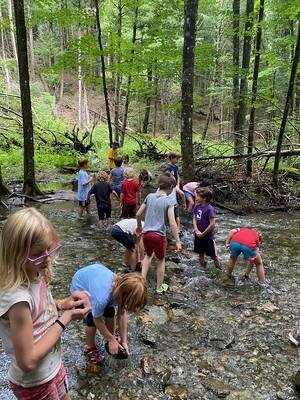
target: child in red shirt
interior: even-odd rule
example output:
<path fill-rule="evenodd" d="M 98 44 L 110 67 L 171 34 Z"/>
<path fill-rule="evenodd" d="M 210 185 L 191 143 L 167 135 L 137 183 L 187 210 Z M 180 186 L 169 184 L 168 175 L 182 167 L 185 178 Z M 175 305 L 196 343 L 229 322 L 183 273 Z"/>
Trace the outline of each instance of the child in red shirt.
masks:
<path fill-rule="evenodd" d="M 246 272 L 244 276 L 247 279 L 249 279 L 249 274 L 254 264 L 256 267 L 256 271 L 258 279 L 260 285 L 265 285 L 265 274 L 261 256 L 259 252 L 259 248 L 261 241 L 261 234 L 253 229 L 247 228 L 236 228 L 231 230 L 227 238 L 226 243 L 226 247 L 231 253 L 229 261 L 227 268 L 227 274 L 231 276 L 234 267 L 237 260 L 238 256 L 242 253 L 245 260 L 250 261 Z"/>
<path fill-rule="evenodd" d="M 136 208 L 137 204 L 140 204 L 141 196 L 141 190 L 138 181 L 134 177 L 134 169 L 129 167 L 125 170 L 124 174 L 126 179 L 122 183 L 121 187 L 120 204 L 122 210 L 121 217 L 124 218 L 134 218 L 136 214 Z"/>

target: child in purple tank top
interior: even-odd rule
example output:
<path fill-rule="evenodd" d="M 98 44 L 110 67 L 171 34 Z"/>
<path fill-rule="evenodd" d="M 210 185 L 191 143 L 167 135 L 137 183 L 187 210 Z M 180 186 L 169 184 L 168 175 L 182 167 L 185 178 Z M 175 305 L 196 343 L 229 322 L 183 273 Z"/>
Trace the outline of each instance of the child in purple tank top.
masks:
<path fill-rule="evenodd" d="M 213 259 L 215 267 L 221 270 L 220 261 L 217 255 L 217 250 L 215 240 L 215 211 L 213 207 L 210 203 L 212 199 L 212 194 L 211 190 L 204 188 L 197 188 L 195 194 L 196 192 L 196 204 L 193 209 L 193 216 L 194 240 L 194 251 L 199 254 L 199 261 L 201 266 L 206 267 L 205 254 Z"/>

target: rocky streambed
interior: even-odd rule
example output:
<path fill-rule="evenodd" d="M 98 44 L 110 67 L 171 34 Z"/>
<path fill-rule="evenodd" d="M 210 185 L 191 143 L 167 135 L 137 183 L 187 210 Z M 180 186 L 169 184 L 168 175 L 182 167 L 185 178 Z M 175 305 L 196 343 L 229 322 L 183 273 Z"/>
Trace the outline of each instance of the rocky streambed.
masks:
<path fill-rule="evenodd" d="M 224 248 L 224 241 L 229 229 L 241 225 L 250 225 L 264 232 L 262 252 L 267 278 L 272 284 L 271 289 L 262 290 L 257 286 L 254 270 L 251 283 L 243 283 L 237 278 L 242 274 L 245 264 L 241 259 L 235 269 L 236 281 L 228 280 L 223 272 L 216 271 L 210 262 L 205 271 L 199 268 L 197 258 L 192 252 L 192 241 L 190 216 L 184 216 L 184 254 L 178 257 L 170 250 L 166 276 L 170 289 L 165 296 L 154 295 L 154 271 L 150 278 L 150 301 L 144 312 L 130 317 L 129 330 L 130 358 L 125 361 L 118 361 L 107 356 L 106 364 L 100 371 L 94 372 L 87 370 L 83 353 L 84 343 L 83 325 L 79 321 L 69 326 L 61 342 L 73 399 L 119 399 L 123 400 L 140 399 L 197 399 L 212 400 L 222 398 L 230 400 L 293 400 L 298 398 L 293 386 L 294 377 L 300 366 L 299 350 L 290 344 L 287 338 L 288 331 L 299 325 L 299 278 L 300 248 L 299 213 L 289 214 L 261 214 L 239 217 L 229 213 L 218 213 L 219 250 L 224 268 L 228 258 Z M 40 209 L 48 216 L 60 234 L 63 246 L 56 268 L 52 291 L 57 299 L 67 295 L 71 277 L 80 266 L 99 261 L 117 272 L 121 272 L 121 257 L 123 250 L 106 232 L 97 230 L 94 217 L 80 222 L 76 220 L 75 202 L 63 202 L 40 205 Z M 0 399 L 13 399 L 5 378 L 8 362 L 0 346 Z M 103 348 L 103 344 L 99 336 L 99 346 Z"/>

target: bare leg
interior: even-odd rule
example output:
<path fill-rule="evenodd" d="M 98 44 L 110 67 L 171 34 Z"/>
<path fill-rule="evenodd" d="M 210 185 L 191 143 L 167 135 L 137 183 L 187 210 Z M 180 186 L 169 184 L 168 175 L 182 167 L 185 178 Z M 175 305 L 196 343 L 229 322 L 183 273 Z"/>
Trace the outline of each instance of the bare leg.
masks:
<path fill-rule="evenodd" d="M 152 259 L 152 254 L 150 257 L 146 254 L 143 260 L 142 265 L 142 275 L 146 280 L 150 268 Z"/>
<path fill-rule="evenodd" d="M 85 329 L 86 339 L 87 347 L 89 348 L 96 347 L 95 339 L 96 335 L 96 327 L 92 327 L 86 326 Z"/>
<path fill-rule="evenodd" d="M 71 400 L 71 398 L 68 392 L 63 398 L 62 400 Z"/>
<path fill-rule="evenodd" d="M 231 254 L 230 257 L 227 267 L 227 271 L 226 271 L 229 276 L 231 276 L 236 262 L 237 261 L 237 257 Z"/>
<path fill-rule="evenodd" d="M 254 264 L 251 260 L 248 264 L 246 271 L 244 275 L 249 278 L 251 272 L 255 264 Z"/>
<path fill-rule="evenodd" d="M 157 268 L 156 275 L 157 279 L 156 284 L 156 289 L 160 289 L 161 285 L 163 284 L 165 271 L 165 258 L 161 260 L 157 260 Z"/>
<path fill-rule="evenodd" d="M 87 204 L 89 205 L 86 205 L 85 209 L 86 207 L 86 210 L 87 214 L 90 215 L 91 215 L 91 204 Z"/>
<path fill-rule="evenodd" d="M 105 318 L 105 324 L 107 328 L 112 335 L 115 335 L 115 319 L 114 317 L 112 318 Z"/>
<path fill-rule="evenodd" d="M 131 271 L 134 272 L 136 268 L 137 259 L 136 252 L 136 246 L 134 249 L 130 249 L 128 254 L 129 256 L 129 263 Z"/>
<path fill-rule="evenodd" d="M 109 227 L 111 226 L 111 218 L 107 218 L 106 221 L 106 226 Z"/>
<path fill-rule="evenodd" d="M 258 252 L 256 259 L 255 258 L 254 262 L 256 266 L 256 271 L 259 283 L 262 284 L 266 283 L 265 282 L 265 274 L 263 265 L 261 256 Z"/>
<path fill-rule="evenodd" d="M 84 207 L 80 206 L 78 208 L 78 218 L 82 218 L 83 213 L 84 209 Z"/>
<path fill-rule="evenodd" d="M 101 228 L 102 228 L 104 223 L 103 220 L 99 220 L 98 223 L 98 227 Z"/>
<path fill-rule="evenodd" d="M 221 266 L 219 257 L 217 255 L 213 257 L 212 258 L 214 262 L 214 264 L 217 269 L 221 269 Z"/>
<path fill-rule="evenodd" d="M 181 230 L 181 226 L 180 217 L 176 217 L 176 220 L 178 232 L 182 231 Z"/>
<path fill-rule="evenodd" d="M 199 256 L 199 262 L 201 266 L 201 267 L 205 268 L 206 266 L 205 255 L 204 253 L 200 253 Z"/>

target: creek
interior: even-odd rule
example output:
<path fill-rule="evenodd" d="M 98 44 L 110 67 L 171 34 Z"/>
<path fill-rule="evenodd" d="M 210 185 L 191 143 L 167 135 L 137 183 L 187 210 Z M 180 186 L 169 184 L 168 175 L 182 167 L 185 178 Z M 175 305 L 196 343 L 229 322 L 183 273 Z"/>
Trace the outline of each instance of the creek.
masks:
<path fill-rule="evenodd" d="M 149 303 L 144 312 L 129 317 L 129 344 L 131 355 L 127 361 L 118 361 L 107 355 L 105 365 L 98 373 L 87 371 L 84 355 L 84 332 L 82 322 L 72 322 L 62 338 L 63 357 L 70 383 L 72 399 L 122 399 L 197 399 L 212 400 L 222 398 L 230 400 L 293 400 L 299 398 L 293 387 L 293 378 L 300 366 L 299 349 L 288 342 L 287 333 L 299 325 L 299 308 L 300 298 L 299 281 L 300 245 L 299 213 L 253 214 L 249 216 L 238 216 L 218 210 L 217 225 L 217 235 L 223 271 L 229 257 L 224 248 L 225 238 L 229 230 L 236 226 L 251 226 L 261 231 L 263 235 L 262 255 L 265 267 L 267 280 L 272 283 L 271 289 L 263 290 L 258 287 L 254 270 L 249 283 L 228 280 L 224 272 L 216 271 L 210 261 L 205 271 L 199 267 L 196 255 L 192 251 L 193 243 L 190 215 L 183 218 L 183 237 L 184 253 L 178 257 L 170 250 L 167 264 L 166 279 L 171 289 L 164 296 L 154 295 L 154 267 L 150 276 L 150 294 Z M 63 201 L 39 206 L 40 210 L 49 218 L 60 235 L 63 247 L 56 264 L 52 290 L 55 299 L 67 297 L 72 276 L 79 267 L 96 262 L 100 262 L 117 272 L 122 272 L 121 264 L 123 248 L 111 238 L 109 232 L 96 229 L 96 217 L 87 218 L 82 221 L 76 220 L 76 203 Z M 2 349 L 0 344 L 0 400 L 14 399 L 5 378 L 9 362 Z M 239 259 L 234 272 L 237 279 L 245 269 L 245 261 Z M 103 348 L 103 342 L 99 336 L 99 346 Z"/>

